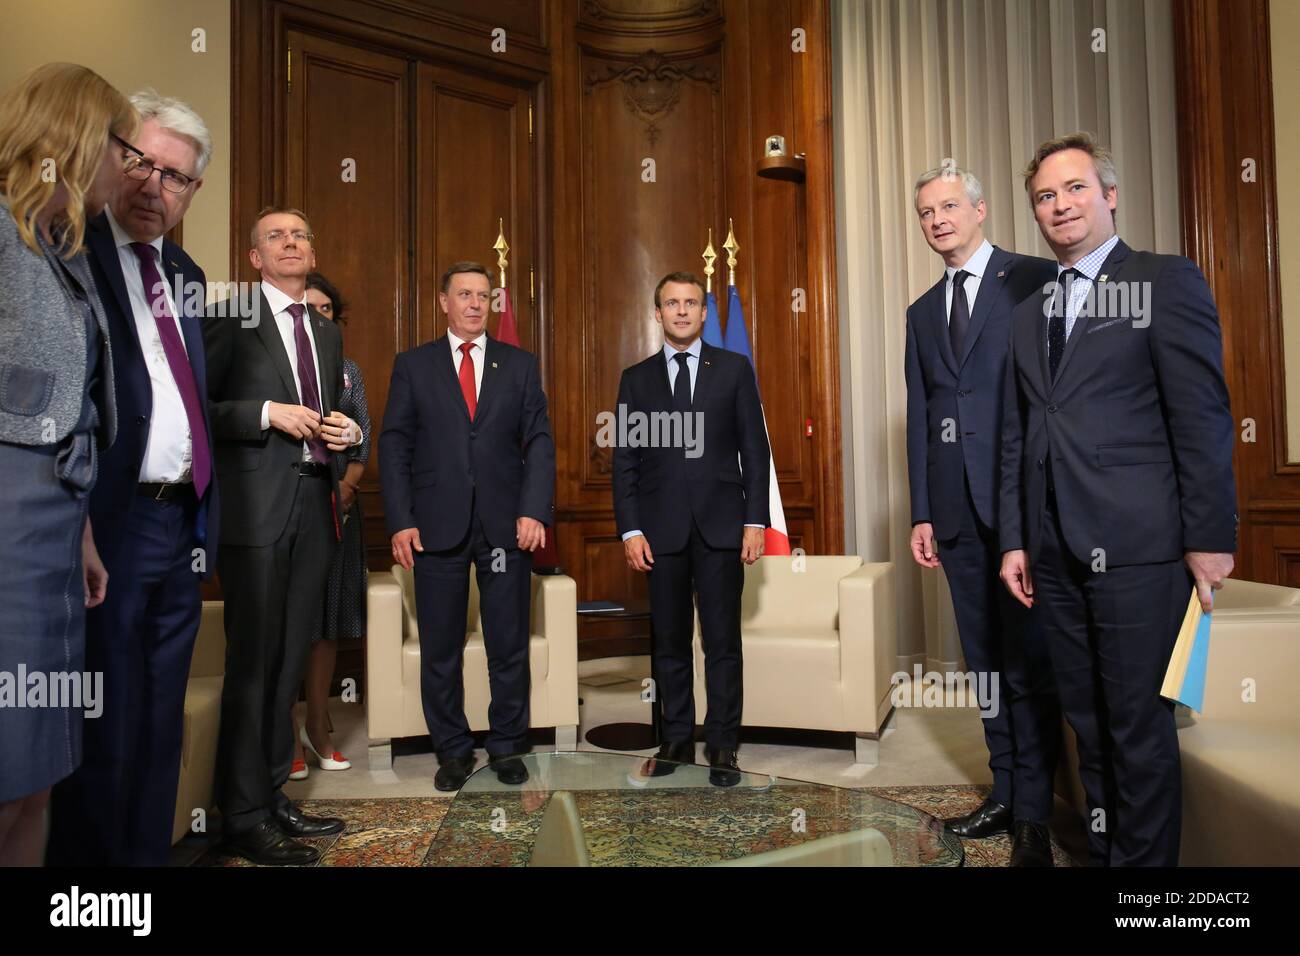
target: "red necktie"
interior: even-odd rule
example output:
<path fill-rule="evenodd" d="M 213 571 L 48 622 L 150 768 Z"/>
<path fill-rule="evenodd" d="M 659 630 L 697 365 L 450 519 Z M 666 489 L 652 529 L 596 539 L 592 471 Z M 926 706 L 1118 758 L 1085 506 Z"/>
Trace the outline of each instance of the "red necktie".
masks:
<path fill-rule="evenodd" d="M 471 422 L 475 416 L 477 403 L 474 366 L 470 352 L 474 343 L 466 342 L 460 345 L 459 349 L 462 355 L 459 372 L 459 379 L 463 396 L 466 404 Z"/>

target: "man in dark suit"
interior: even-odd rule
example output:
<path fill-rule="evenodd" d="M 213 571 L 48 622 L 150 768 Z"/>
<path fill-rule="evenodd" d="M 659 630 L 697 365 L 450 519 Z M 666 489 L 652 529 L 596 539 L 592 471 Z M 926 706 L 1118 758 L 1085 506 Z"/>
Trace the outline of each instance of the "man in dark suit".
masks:
<path fill-rule="evenodd" d="M 216 445 L 216 471 L 223 497 L 220 561 L 227 649 L 217 766 L 217 792 L 227 849 L 260 864 L 295 864 L 315 861 L 318 851 L 292 838 L 339 832 L 342 820 L 309 817 L 296 808 L 281 791 L 291 769 L 294 747 L 292 715 L 312 638 L 318 635 L 332 550 L 339 536 L 338 479 L 346 463 L 340 453 L 361 440 L 361 429 L 335 409 L 343 385 L 341 336 L 333 323 L 305 305 L 305 279 L 315 262 L 310 225 L 299 210 L 271 206 L 258 214 L 251 236 L 250 260 L 263 280 L 253 296 L 239 296 L 210 308 L 204 330 L 208 356 L 210 406 Z"/>
<path fill-rule="evenodd" d="M 935 169 L 919 177 L 913 199 L 925 240 L 945 262 L 945 275 L 908 309 L 906 362 L 908 455 L 912 518 L 911 550 L 918 565 L 945 569 L 965 663 L 987 686 L 1000 682 L 981 715 L 993 778 L 992 794 L 972 813 L 946 821 L 950 830 L 965 838 L 978 838 L 1014 830 L 1011 866 L 1053 865 L 1047 822 L 1052 812 L 1052 783 L 1059 733 L 1059 715 L 1046 648 L 1034 617 L 1014 602 L 999 583 L 1000 557 L 996 532 L 1003 386 L 1012 308 L 1054 275 L 1051 261 L 1009 253 L 988 243 L 982 231 L 986 210 L 979 181 L 968 171 Z"/>
<path fill-rule="evenodd" d="M 538 363 L 532 354 L 488 337 L 485 331 L 491 296 L 491 274 L 477 262 L 456 262 L 443 274 L 439 301 L 449 323 L 446 336 L 396 356 L 379 446 L 381 486 L 395 561 L 414 571 L 420 642 L 423 707 L 439 766 L 434 785 L 441 791 L 457 791 L 474 767 L 473 744 L 464 710 L 463 651 L 466 634 L 469 566 L 475 565 L 491 691 L 487 751 L 491 767 L 503 783 L 520 784 L 529 776 L 519 755 L 528 751 L 530 674 L 529 657 L 532 552 L 545 543 L 545 526 L 554 520 L 555 452 Z"/>
<path fill-rule="evenodd" d="M 764 529 L 769 521 L 769 447 L 753 367 L 745 357 L 702 343 L 706 293 L 700 280 L 688 272 L 674 272 L 660 280 L 654 292 L 655 315 L 664 332 L 664 348 L 623 372 L 618 395 L 618 418 L 643 417 L 652 431 L 667 421 L 670 433 L 649 435 L 645 443 L 620 440 L 615 443 L 612 482 L 616 521 L 630 567 L 649 574 L 653 639 L 653 664 L 658 700 L 662 703 L 664 740 L 645 772 L 656 777 L 672 773 L 677 763 L 694 763 L 693 631 L 694 593 L 698 601 L 706 674 L 707 710 L 704 729 L 711 783 L 725 787 L 739 782 L 738 751 L 743 701 L 743 669 L 740 622 L 743 567 L 762 555 Z"/>
<path fill-rule="evenodd" d="M 1089 806 L 1090 859 L 1097 865 L 1177 865 L 1181 822 L 1181 777 L 1173 705 L 1158 694 L 1194 583 L 1205 611 L 1212 607 L 1212 592 L 1231 571 L 1236 543 L 1236 510 L 1232 458 L 1234 429 L 1222 367 L 1222 346 L 1215 304 L 1200 270 L 1184 257 L 1133 251 L 1115 235 L 1117 184 L 1111 155 L 1084 132 L 1042 143 L 1025 172 L 1026 188 L 1042 233 L 1058 259 L 1058 277 L 1016 308 L 1006 383 L 1000 516 L 1003 580 L 1014 597 L 1043 616 L 1063 709 L 1078 739 L 1080 771 Z"/>
<path fill-rule="evenodd" d="M 218 513 L 202 331 L 205 274 L 165 233 L 180 223 L 200 186 L 213 146 L 203 121 L 184 103 L 146 90 L 131 98 L 144 120 L 130 152 L 139 160 L 124 176 L 105 212 L 87 225 L 91 265 L 110 328 L 120 429 L 115 443 L 104 453 L 89 507 L 101 557 L 113 582 L 102 605 L 87 614 L 86 670 L 104 673 L 105 700 L 101 716 L 85 723 L 85 759 L 78 770 L 54 789 L 48 862 L 53 865 L 166 865 L 169 853 L 180 763 L 184 696 L 201 610 L 199 585 L 215 564 Z"/>

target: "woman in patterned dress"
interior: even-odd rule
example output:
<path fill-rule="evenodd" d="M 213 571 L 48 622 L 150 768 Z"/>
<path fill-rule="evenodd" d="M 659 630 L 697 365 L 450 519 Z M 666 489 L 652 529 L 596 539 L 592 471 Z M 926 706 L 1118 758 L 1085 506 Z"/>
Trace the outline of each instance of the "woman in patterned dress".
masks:
<path fill-rule="evenodd" d="M 0 701 L 0 866 L 40 866 L 45 846 L 44 816 L 52 786 L 75 770 L 82 761 L 82 724 L 89 702 L 60 695 L 15 708 L 13 692 L 28 701 L 33 677 L 68 688 L 66 677 L 83 674 L 85 612 L 103 602 L 109 578 L 95 546 L 86 503 L 97 476 L 99 453 L 113 441 L 117 421 L 107 327 L 83 247 L 85 223 L 100 213 L 126 169 L 126 143 L 138 130 L 139 116 L 126 98 L 92 70 L 71 64 L 53 62 L 30 72 L 0 96 L 0 487 L 5 488 L 0 533 L 0 678 L 10 685 L 9 700 Z"/>
<path fill-rule="evenodd" d="M 343 392 L 337 409 L 357 422 L 363 432 L 363 441 L 348 452 L 348 466 L 339 486 L 344 522 L 341 541 L 336 546 L 327 586 L 322 631 L 311 649 L 304 681 L 307 710 L 306 723 L 298 730 L 298 751 L 290 777 L 303 780 L 308 774 L 303 748 L 310 749 L 322 770 L 347 770 L 352 764 L 333 746 L 328 708 L 329 692 L 334 673 L 338 640 L 365 637 L 367 573 L 358 488 L 371 447 L 371 423 L 360 369 L 351 359 L 344 357 Z M 337 289 L 321 273 L 313 272 L 307 276 L 306 303 L 338 324 L 346 324 L 345 304 Z"/>

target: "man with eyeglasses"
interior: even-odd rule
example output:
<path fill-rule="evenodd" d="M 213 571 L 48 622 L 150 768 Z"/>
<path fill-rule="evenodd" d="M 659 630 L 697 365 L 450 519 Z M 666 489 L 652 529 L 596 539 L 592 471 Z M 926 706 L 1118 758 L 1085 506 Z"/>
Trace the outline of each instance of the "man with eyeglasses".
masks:
<path fill-rule="evenodd" d="M 63 865 L 166 865 L 169 853 L 180 763 L 183 708 L 191 656 L 201 617 L 200 581 L 211 574 L 218 523 L 202 325 L 204 273 L 166 233 L 180 223 L 199 188 L 214 147 L 203 120 L 183 102 L 146 89 L 131 97 L 144 122 L 134 144 L 115 137 L 125 160 L 124 175 L 104 212 L 87 224 L 89 258 L 109 326 L 120 427 L 115 443 L 104 453 L 89 507 L 99 550 L 112 581 L 103 604 L 87 613 L 86 670 L 104 673 L 103 715 L 85 723 L 84 762 L 54 790 L 48 862 Z"/>
<path fill-rule="evenodd" d="M 261 273 L 260 292 L 250 300 L 242 295 L 211 307 L 203 329 L 208 352 L 208 390 L 216 449 L 216 471 L 223 495 L 220 561 L 227 646 L 217 770 L 217 802 L 221 810 L 226 849 L 259 864 L 307 864 L 319 858 L 317 850 L 294 839 L 340 832 L 343 820 L 306 816 L 280 790 L 290 774 L 294 751 L 292 712 L 313 638 L 319 631 L 331 554 L 342 528 L 337 482 L 348 462 L 341 453 L 362 440 L 362 429 L 336 409 L 342 389 L 342 343 L 337 327 L 306 304 L 306 276 L 315 266 L 311 229 L 303 212 L 287 207 L 267 207 L 259 213 L 251 233 L 250 263 Z"/>

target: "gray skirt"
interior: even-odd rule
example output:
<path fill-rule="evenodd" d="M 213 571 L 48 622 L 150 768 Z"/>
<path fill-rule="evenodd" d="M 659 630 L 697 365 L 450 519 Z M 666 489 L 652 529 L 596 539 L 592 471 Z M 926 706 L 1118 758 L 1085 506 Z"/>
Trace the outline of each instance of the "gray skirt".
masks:
<path fill-rule="evenodd" d="M 82 719 L 89 703 L 81 692 L 94 686 L 64 675 L 81 674 L 84 667 L 84 590 L 82 576 L 81 540 L 87 509 L 87 492 L 72 487 L 56 476 L 57 448 L 50 446 L 25 446 L 0 442 L 0 488 L 5 496 L 0 523 L 0 802 L 11 801 L 45 789 L 72 773 L 82 760 Z"/>

